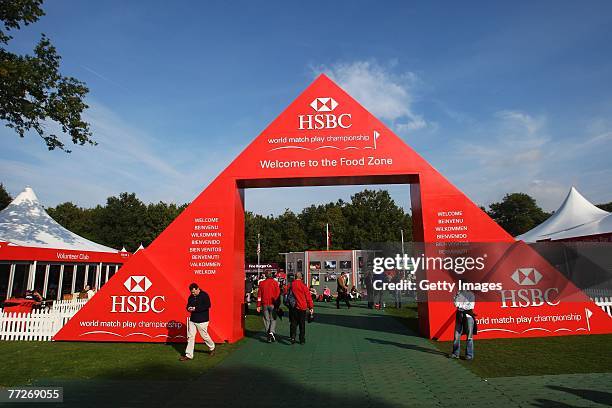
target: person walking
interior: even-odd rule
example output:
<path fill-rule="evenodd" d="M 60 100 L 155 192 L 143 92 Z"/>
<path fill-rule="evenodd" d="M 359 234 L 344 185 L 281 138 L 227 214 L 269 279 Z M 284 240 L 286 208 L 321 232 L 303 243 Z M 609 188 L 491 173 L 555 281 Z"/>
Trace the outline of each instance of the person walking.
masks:
<path fill-rule="evenodd" d="M 340 309 L 340 301 L 343 299 L 349 309 L 351 306 L 349 301 L 348 290 L 347 279 L 346 272 L 342 272 L 340 276 L 337 281 L 337 296 L 336 303 L 337 309 Z"/>
<path fill-rule="evenodd" d="M 276 319 L 277 315 L 276 310 L 280 305 L 280 288 L 278 283 L 275 279 L 274 281 L 272 272 L 268 270 L 266 273 L 266 279 L 261 282 L 259 286 L 257 301 L 257 312 L 259 313 L 263 312 L 263 321 L 268 343 L 277 341 L 274 334 L 276 325 Z"/>
<path fill-rule="evenodd" d="M 453 347 L 450 357 L 453 358 L 460 358 L 460 339 L 463 333 L 467 336 L 466 346 L 466 360 L 472 360 L 474 357 L 474 351 L 473 336 L 477 331 L 474 309 L 475 305 L 475 295 L 470 291 L 458 291 L 453 300 L 456 307 L 455 323 Z"/>
<path fill-rule="evenodd" d="M 293 345 L 296 341 L 296 331 L 299 326 L 299 340 L 300 344 L 305 344 L 305 330 L 306 314 L 307 312 L 312 315 L 314 311 L 313 306 L 314 308 L 312 297 L 308 288 L 303 281 L 303 276 L 301 272 L 297 272 L 295 280 L 290 285 L 286 297 L 286 304 L 289 308 L 290 326 L 290 340 Z"/>
<path fill-rule="evenodd" d="M 365 276 L 364 283 L 364 284 L 366 288 L 366 294 L 368 302 L 368 308 L 371 309 L 374 307 L 374 298 L 373 277 L 373 272 L 371 271 L 367 271 Z"/>
<path fill-rule="evenodd" d="M 188 338 L 185 355 L 179 358 L 180 361 L 188 361 L 192 360 L 194 356 L 194 352 L 196 333 L 199 332 L 202 338 L 209 349 L 209 356 L 215 355 L 215 344 L 209 335 L 207 330 L 209 323 L 209 310 L 211 306 L 210 296 L 204 291 L 200 289 L 196 283 L 192 283 L 188 286 L 191 293 L 188 299 L 187 305 L 187 309 L 191 314 L 188 324 L 187 336 Z"/>
<path fill-rule="evenodd" d="M 244 313 L 245 317 L 248 315 L 249 311 L 249 306 L 250 306 L 253 289 L 253 282 L 250 277 L 247 276 L 245 282 L 245 308 Z"/>

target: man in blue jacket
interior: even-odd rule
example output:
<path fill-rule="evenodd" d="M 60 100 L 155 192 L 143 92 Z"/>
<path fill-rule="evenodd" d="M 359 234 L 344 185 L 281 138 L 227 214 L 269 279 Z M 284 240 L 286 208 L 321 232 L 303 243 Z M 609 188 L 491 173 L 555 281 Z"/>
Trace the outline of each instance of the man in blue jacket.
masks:
<path fill-rule="evenodd" d="M 212 340 L 207 331 L 209 320 L 209 311 L 211 304 L 209 296 L 205 291 L 201 290 L 196 283 L 191 283 L 189 287 L 191 294 L 188 299 L 186 310 L 192 313 L 188 323 L 187 335 L 188 339 L 185 355 L 179 358 L 180 361 L 189 361 L 193 359 L 194 347 L 195 345 L 196 331 L 199 332 L 205 343 L 208 347 L 210 351 L 209 356 L 215 355 L 215 344 Z"/>

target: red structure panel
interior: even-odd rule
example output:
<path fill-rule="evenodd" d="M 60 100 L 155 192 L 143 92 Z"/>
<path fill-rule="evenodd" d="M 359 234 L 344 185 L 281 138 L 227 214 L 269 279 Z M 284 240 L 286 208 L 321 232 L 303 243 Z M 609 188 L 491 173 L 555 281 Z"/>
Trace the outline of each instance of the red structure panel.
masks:
<path fill-rule="evenodd" d="M 479 302 L 476 310 L 483 322 L 479 328 L 482 337 L 505 337 L 600 333 L 612 332 L 611 319 L 524 243 L 517 243 L 485 213 L 404 142 L 327 77 L 322 74 L 230 164 L 148 248 L 130 259 L 101 291 L 56 335 L 55 340 L 114 341 L 183 341 L 186 312 L 184 307 L 190 283 L 195 281 L 209 293 L 212 302 L 210 330 L 215 341 L 238 341 L 243 335 L 242 305 L 244 290 L 244 188 L 385 183 L 411 183 L 415 241 L 443 244 L 450 242 L 496 243 L 496 247 L 490 247 L 488 266 L 477 278 L 501 282 L 507 290 L 526 290 L 531 297 L 529 304 L 503 305 L 499 294 Z M 449 298 L 427 298 L 419 304 L 419 316 L 422 334 L 446 340 L 451 337 L 454 308 Z M 511 328 L 506 323 L 485 324 L 486 319 L 499 321 L 509 317 L 569 314 L 581 315 L 581 320 L 514 324 Z M 528 287 L 511 279 L 518 268 L 535 268 L 546 277 Z M 446 272 L 427 270 L 418 275 L 419 280 L 456 280 Z M 551 287 L 557 288 L 556 297 L 541 305 L 531 289 L 547 290 Z M 449 219 L 463 227 L 460 231 L 449 233 L 438 229 Z M 141 282 L 147 278 L 143 286 L 125 284 L 134 276 Z M 573 300 L 554 304 L 560 296 Z M 99 327 L 110 322 L 118 322 L 116 327 Z M 429 254 L 436 249 L 428 246 L 425 251 Z"/>

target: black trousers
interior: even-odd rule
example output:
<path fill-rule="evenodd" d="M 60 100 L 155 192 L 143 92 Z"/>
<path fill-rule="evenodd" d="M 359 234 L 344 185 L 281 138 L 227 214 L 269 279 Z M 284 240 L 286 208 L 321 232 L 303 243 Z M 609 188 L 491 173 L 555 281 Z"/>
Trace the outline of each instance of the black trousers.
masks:
<path fill-rule="evenodd" d="M 306 310 L 299 310 L 296 308 L 290 308 L 289 312 L 290 324 L 290 338 L 295 340 L 296 336 L 297 325 L 299 328 L 299 332 L 300 330 L 299 339 L 300 342 L 305 342 L 305 332 Z"/>
<path fill-rule="evenodd" d="M 339 291 L 337 296 L 336 303 L 337 308 L 341 307 L 340 306 L 340 301 L 343 300 L 346 304 L 346 305 L 349 309 L 351 306 L 349 302 L 349 297 L 347 293 Z"/>

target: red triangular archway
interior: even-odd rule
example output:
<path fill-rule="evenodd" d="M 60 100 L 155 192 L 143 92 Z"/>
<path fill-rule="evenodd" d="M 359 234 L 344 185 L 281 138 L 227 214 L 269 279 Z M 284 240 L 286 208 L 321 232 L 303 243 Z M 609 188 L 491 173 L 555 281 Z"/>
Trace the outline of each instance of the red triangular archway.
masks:
<path fill-rule="evenodd" d="M 55 340 L 82 340 L 117 341 L 119 336 L 100 330 L 96 333 L 82 323 L 96 319 L 100 322 L 137 322 L 140 335 L 126 330 L 118 332 L 124 341 L 179 341 L 178 330 L 165 337 L 152 322 L 184 322 L 188 314 L 184 309 L 189 283 L 196 281 L 211 295 L 211 326 L 215 341 L 236 341 L 243 337 L 242 308 L 244 288 L 244 220 L 243 189 L 248 187 L 388 183 L 410 183 L 414 222 L 415 240 L 428 243 L 462 242 L 497 243 L 506 247 L 503 252 L 490 247 L 492 267 L 487 269 L 486 279 L 497 280 L 510 290 L 525 289 L 511 278 L 517 268 L 535 268 L 547 276 L 531 289 L 559 280 L 561 275 L 525 244 L 516 242 L 485 213 L 397 136 L 325 75 L 321 75 L 224 170 L 145 251 L 129 260 L 119 272 L 56 336 Z M 571 312 L 590 310 L 589 332 L 612 332 L 610 318 L 569 283 L 564 282 L 563 287 L 571 293 L 573 302 L 524 308 L 501 308 L 499 301 L 484 302 L 477 308 L 481 317 L 492 317 L 496 315 Z M 451 335 L 452 304 L 446 300 L 419 303 L 420 330 L 427 336 L 448 339 Z M 565 327 L 549 325 L 539 330 L 528 330 L 530 326 L 522 326 L 510 331 L 495 331 L 496 325 L 489 326 L 483 322 L 484 336 L 489 337 L 583 333 L 584 321 Z M 150 299 L 154 294 L 166 296 L 161 314 L 153 310 L 147 312 L 117 311 L 116 302 L 122 296 L 142 296 Z M 130 293 L 124 283 L 131 275 L 146 276 L 152 283 L 148 292 Z M 439 226 L 448 218 L 460 219 L 460 233 L 442 233 Z M 426 278 L 449 279 L 445 274 L 428 271 Z"/>

